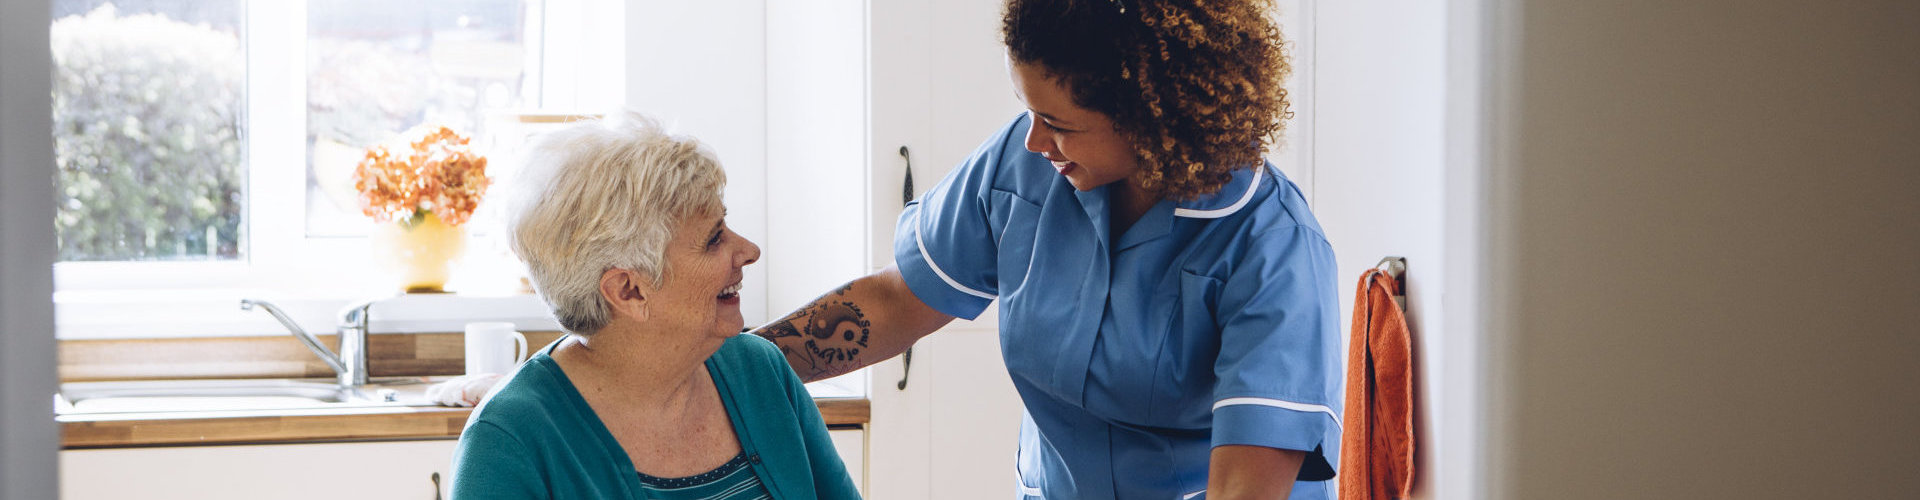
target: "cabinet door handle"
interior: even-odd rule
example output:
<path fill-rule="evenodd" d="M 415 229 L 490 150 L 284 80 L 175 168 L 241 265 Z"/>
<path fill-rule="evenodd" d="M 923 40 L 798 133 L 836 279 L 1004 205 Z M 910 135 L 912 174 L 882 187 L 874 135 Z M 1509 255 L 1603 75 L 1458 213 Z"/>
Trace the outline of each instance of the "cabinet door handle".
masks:
<path fill-rule="evenodd" d="M 905 173 L 903 187 L 903 206 L 913 201 L 915 195 L 909 150 L 907 146 L 903 145 L 899 148 L 899 153 L 905 161 Z"/>
<path fill-rule="evenodd" d="M 903 206 L 912 203 L 915 195 L 914 190 L 910 156 L 908 146 L 902 145 L 898 151 L 905 161 L 905 173 L 903 187 Z M 903 354 L 903 368 L 902 377 L 897 384 L 897 390 L 903 390 L 907 387 L 913 349 L 911 345 Z"/>
<path fill-rule="evenodd" d="M 436 471 L 431 474 L 430 478 L 434 487 L 434 500 L 443 500 L 441 480 L 441 475 Z"/>
<path fill-rule="evenodd" d="M 910 373 L 911 361 L 913 350 L 911 346 L 903 353 L 903 367 L 902 378 L 897 384 L 897 390 L 905 390 L 907 386 Z"/>

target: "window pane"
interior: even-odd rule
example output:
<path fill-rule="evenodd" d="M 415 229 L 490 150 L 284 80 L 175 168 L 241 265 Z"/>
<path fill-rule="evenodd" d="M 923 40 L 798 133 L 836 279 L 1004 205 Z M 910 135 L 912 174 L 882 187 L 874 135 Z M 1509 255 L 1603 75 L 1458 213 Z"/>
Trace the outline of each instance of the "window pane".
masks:
<path fill-rule="evenodd" d="M 246 191 L 243 134 L 245 61 L 242 46 L 242 8 L 240 0 L 54 0 L 50 42 L 54 71 L 53 100 L 57 244 L 61 261 L 176 260 L 234 260 L 242 257 L 246 239 L 242 233 Z"/>
<path fill-rule="evenodd" d="M 487 112 L 528 108 L 535 104 L 527 97 L 538 72 L 529 62 L 528 12 L 538 6 L 524 0 L 433 0 L 405 2 L 378 0 L 327 0 L 308 3 L 308 138 L 307 235 L 312 236 L 363 235 L 371 220 L 363 214 L 351 173 L 368 148 L 397 138 L 408 129 L 423 125 L 445 125 L 481 144 Z"/>

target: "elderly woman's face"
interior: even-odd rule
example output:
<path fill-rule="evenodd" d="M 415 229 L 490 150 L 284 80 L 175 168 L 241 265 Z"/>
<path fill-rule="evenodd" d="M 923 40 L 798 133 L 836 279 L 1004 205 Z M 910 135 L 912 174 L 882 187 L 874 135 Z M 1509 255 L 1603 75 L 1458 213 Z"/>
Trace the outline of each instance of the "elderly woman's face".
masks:
<path fill-rule="evenodd" d="M 744 321 L 740 308 L 739 292 L 744 274 L 742 268 L 756 261 L 761 254 L 758 246 L 733 232 L 725 225 L 724 214 L 716 214 L 688 216 L 677 226 L 665 254 L 669 270 L 661 288 L 654 293 L 649 307 L 658 318 L 671 322 L 672 326 L 723 337 L 730 337 L 742 331 Z"/>

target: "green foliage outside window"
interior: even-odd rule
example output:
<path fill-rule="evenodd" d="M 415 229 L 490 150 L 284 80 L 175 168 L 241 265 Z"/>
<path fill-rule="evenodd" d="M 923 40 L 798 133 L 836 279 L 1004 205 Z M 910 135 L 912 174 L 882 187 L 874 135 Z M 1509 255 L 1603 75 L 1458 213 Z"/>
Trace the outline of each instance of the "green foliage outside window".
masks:
<path fill-rule="evenodd" d="M 61 261 L 238 259 L 241 255 L 246 176 L 241 122 L 244 108 L 244 58 L 237 35 L 152 14 L 119 15 L 110 4 L 87 14 L 56 19 L 51 26 L 51 47 L 55 70 L 53 100 L 57 201 L 56 228 Z"/>

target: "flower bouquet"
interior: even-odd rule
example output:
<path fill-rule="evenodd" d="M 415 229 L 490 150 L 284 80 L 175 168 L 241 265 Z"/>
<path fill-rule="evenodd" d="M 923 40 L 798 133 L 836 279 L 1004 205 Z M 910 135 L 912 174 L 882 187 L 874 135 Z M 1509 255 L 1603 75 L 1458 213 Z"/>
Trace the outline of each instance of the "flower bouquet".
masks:
<path fill-rule="evenodd" d="M 369 149 L 355 168 L 353 179 L 363 213 L 383 224 L 375 234 L 376 249 L 397 265 L 402 287 L 409 293 L 444 291 L 452 261 L 460 255 L 465 246 L 465 224 L 472 216 L 492 181 L 486 176 L 487 159 L 471 151 L 468 140 L 445 126 L 419 128 L 404 134 L 405 145 L 379 146 Z"/>

